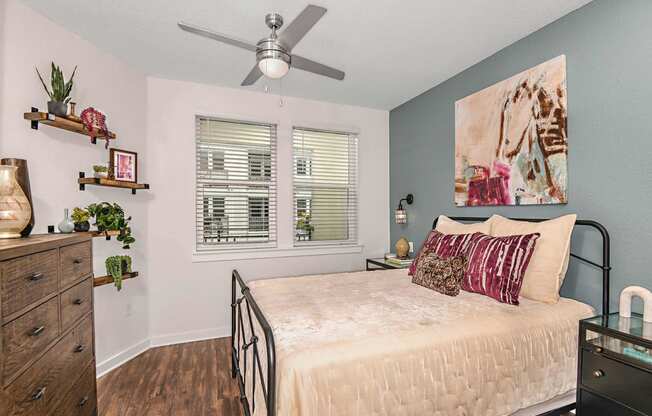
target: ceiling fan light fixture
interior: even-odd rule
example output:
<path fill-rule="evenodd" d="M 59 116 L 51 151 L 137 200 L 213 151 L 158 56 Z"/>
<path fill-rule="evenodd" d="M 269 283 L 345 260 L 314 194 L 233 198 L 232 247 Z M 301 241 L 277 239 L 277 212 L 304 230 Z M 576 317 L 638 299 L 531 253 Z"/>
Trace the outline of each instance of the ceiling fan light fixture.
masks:
<path fill-rule="evenodd" d="M 259 68 L 264 75 L 269 78 L 274 79 L 282 78 L 288 73 L 289 69 L 289 64 L 283 60 L 278 58 L 266 58 L 259 61 L 258 64 Z"/>

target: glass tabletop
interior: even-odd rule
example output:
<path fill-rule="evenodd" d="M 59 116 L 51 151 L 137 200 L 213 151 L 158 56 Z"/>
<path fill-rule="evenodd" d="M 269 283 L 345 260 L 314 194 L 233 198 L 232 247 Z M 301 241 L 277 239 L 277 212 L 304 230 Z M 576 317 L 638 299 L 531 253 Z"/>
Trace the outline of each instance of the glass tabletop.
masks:
<path fill-rule="evenodd" d="M 652 342 L 652 322 L 644 322 L 640 314 L 632 314 L 632 318 L 621 317 L 617 312 L 604 316 L 598 316 L 586 319 L 583 321 L 585 322 L 624 333 Z"/>
<path fill-rule="evenodd" d="M 391 259 L 379 258 L 369 258 L 368 260 L 373 262 L 386 264 L 395 268 L 408 268 L 410 265 L 413 259 L 409 259 L 409 263 L 404 262 L 392 261 Z"/>
<path fill-rule="evenodd" d="M 586 333 L 586 337 L 585 341 L 589 344 L 595 346 L 598 351 L 614 353 L 634 362 L 647 368 L 652 368 L 652 348 L 649 348 L 652 341 L 652 323 L 645 322 L 640 315 L 634 314 L 629 318 L 622 317 L 617 313 L 613 313 L 607 316 L 598 316 L 583 320 L 583 322 L 598 326 L 615 332 L 606 332 L 588 327 Z M 625 334 L 630 337 L 624 337 L 618 334 Z"/>

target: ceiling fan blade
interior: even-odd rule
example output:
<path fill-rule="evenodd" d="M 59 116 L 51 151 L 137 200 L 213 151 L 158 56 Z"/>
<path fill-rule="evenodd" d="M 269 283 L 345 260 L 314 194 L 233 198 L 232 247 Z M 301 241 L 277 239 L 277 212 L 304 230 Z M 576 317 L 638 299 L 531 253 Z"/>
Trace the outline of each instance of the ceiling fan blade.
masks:
<path fill-rule="evenodd" d="M 313 5 L 309 5 L 279 34 L 279 40 L 290 50 L 296 45 L 327 11 L 325 8 Z"/>
<path fill-rule="evenodd" d="M 291 67 L 299 69 L 321 75 L 339 80 L 343 80 L 345 76 L 344 72 L 334 68 L 330 67 L 300 56 L 296 55 L 291 55 Z"/>
<path fill-rule="evenodd" d="M 182 22 L 178 22 L 178 26 L 183 30 L 197 35 L 219 41 L 227 44 L 245 49 L 251 51 L 256 52 L 256 46 L 247 42 L 232 38 L 226 36 L 205 28 Z"/>
<path fill-rule="evenodd" d="M 263 74 L 260 70 L 257 63 L 255 65 L 243 81 L 242 80 L 241 86 L 246 86 L 253 85 L 259 78 L 263 76 Z"/>

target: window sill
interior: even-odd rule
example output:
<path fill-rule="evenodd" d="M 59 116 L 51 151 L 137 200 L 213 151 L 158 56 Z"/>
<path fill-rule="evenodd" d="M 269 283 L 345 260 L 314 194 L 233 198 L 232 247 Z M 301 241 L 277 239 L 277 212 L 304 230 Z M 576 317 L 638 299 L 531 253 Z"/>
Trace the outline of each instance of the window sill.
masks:
<path fill-rule="evenodd" d="M 260 249 L 228 250 L 221 252 L 193 252 L 192 259 L 192 263 L 245 260 L 276 258 L 284 258 L 306 256 L 319 256 L 330 255 L 353 254 L 362 253 L 363 245 L 342 245 L 338 246 L 323 246 L 282 248 Z"/>

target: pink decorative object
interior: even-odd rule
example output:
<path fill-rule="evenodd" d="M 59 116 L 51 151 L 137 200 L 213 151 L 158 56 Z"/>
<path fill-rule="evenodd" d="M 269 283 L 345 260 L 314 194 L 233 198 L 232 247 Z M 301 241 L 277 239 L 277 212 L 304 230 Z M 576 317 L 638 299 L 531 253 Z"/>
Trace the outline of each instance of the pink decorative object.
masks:
<path fill-rule="evenodd" d="M 93 107 L 89 107 L 82 111 L 80 117 L 82 122 L 84 126 L 89 132 L 93 137 L 108 135 L 108 130 L 106 124 L 106 118 L 104 114 L 98 110 L 94 109 Z"/>

